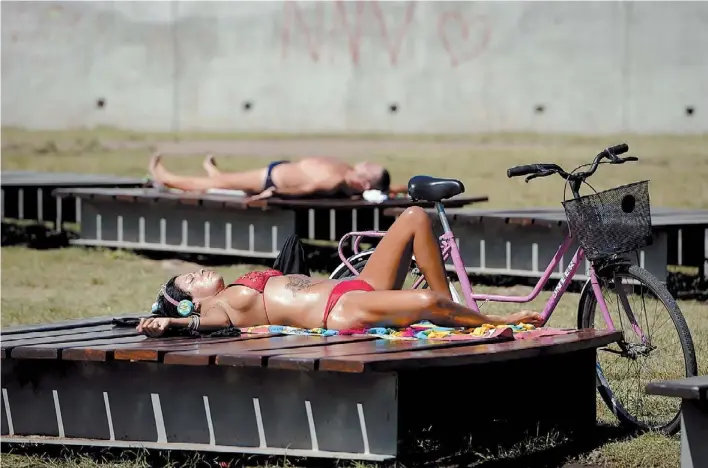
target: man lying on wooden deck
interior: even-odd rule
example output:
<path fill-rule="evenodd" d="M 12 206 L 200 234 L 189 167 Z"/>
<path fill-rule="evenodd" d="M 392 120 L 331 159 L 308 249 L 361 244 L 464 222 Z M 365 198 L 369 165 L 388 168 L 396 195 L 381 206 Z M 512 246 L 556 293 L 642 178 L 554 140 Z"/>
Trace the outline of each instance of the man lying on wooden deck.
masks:
<path fill-rule="evenodd" d="M 524 311 L 504 316 L 484 315 L 453 301 L 449 288 L 440 249 L 429 217 L 421 207 L 411 207 L 398 217 L 382 239 L 358 278 L 341 280 L 317 279 L 305 275 L 285 274 L 275 269 L 250 272 L 227 286 L 222 276 L 213 271 L 202 270 L 173 277 L 161 287 L 151 312 L 159 316 L 140 320 L 137 330 L 152 336 L 160 336 L 169 328 L 185 328 L 200 332 L 242 328 L 266 324 L 296 327 L 306 329 L 322 328 L 333 330 L 363 329 L 375 327 L 404 327 L 426 320 L 438 325 L 456 327 L 476 327 L 486 324 L 494 325 L 527 323 L 538 325 L 542 320 L 539 313 Z M 411 262 L 413 254 L 429 285 L 430 290 L 400 290 Z"/>
<path fill-rule="evenodd" d="M 167 187 L 187 191 L 205 192 L 213 189 L 242 191 L 250 195 L 249 201 L 264 199 L 274 196 L 289 197 L 308 197 L 317 196 L 323 198 L 335 196 L 344 196 L 349 197 L 361 195 L 370 190 L 377 190 L 389 197 L 394 197 L 398 194 L 407 192 L 407 186 L 391 186 L 389 173 L 383 166 L 370 162 L 363 162 L 352 166 L 338 159 L 323 157 L 310 157 L 295 161 L 273 161 L 266 167 L 249 171 L 237 172 L 222 172 L 217 168 L 213 157 L 209 154 L 205 159 L 203 165 L 207 176 L 182 176 L 171 173 L 162 165 L 160 153 L 151 157 L 149 170 L 154 182 Z"/>

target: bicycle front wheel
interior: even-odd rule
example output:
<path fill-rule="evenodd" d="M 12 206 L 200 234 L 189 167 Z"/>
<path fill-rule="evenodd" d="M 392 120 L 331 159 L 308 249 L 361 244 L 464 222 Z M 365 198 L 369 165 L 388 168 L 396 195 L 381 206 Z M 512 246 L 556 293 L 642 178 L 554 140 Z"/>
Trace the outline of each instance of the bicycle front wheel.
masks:
<path fill-rule="evenodd" d="M 649 382 L 660 380 L 670 380 L 697 375 L 697 365 L 693 342 L 689 329 L 677 303 L 662 283 L 649 272 L 635 265 L 615 265 L 602 270 L 599 279 L 603 296 L 616 330 L 623 332 L 623 339 L 604 348 L 598 349 L 597 366 L 597 381 L 598 391 L 608 408 L 622 424 L 641 429 L 658 431 L 668 434 L 675 434 L 680 426 L 680 399 L 648 395 L 645 390 Z M 608 329 L 607 324 L 599 307 L 595 296 L 590 288 L 579 304 L 579 326 L 583 328 Z"/>

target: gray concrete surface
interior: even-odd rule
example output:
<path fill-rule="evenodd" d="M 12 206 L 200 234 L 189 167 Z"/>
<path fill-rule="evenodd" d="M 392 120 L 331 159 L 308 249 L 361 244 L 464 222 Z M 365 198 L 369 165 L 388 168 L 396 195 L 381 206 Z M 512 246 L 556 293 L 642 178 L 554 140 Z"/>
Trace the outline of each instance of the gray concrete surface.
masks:
<path fill-rule="evenodd" d="M 310 132 L 463 133 L 507 131 L 598 133 L 626 132 L 698 133 L 708 131 L 708 3 L 704 2 L 252 2 L 2 2 L 2 125 L 55 129 L 101 125 L 140 130 L 199 130 L 257 132 Z"/>

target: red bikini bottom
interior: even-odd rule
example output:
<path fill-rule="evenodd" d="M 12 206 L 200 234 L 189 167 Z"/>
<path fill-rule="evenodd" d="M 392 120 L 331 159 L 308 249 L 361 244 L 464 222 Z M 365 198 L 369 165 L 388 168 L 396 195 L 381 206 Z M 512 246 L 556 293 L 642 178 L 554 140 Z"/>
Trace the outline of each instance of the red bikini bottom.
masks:
<path fill-rule="evenodd" d="M 329 315 L 339 299 L 344 294 L 351 291 L 366 291 L 371 292 L 376 290 L 364 280 L 356 279 L 352 279 L 341 282 L 335 285 L 330 294 L 326 305 L 323 320 L 323 325 L 325 329 L 327 325 L 327 320 Z"/>

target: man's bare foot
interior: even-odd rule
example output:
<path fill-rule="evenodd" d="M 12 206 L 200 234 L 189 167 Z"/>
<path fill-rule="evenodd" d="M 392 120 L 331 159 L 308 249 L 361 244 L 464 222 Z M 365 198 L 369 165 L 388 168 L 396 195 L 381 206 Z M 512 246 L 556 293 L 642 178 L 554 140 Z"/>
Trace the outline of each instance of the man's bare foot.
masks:
<path fill-rule="evenodd" d="M 208 154 L 205 158 L 203 162 L 203 167 L 209 176 L 215 176 L 221 174 L 221 172 L 216 165 L 214 155 Z"/>
<path fill-rule="evenodd" d="M 148 167 L 152 182 L 153 186 L 158 187 L 163 187 L 165 182 L 165 177 L 166 171 L 162 164 L 161 157 L 162 159 L 162 154 L 158 152 L 154 152 L 150 159 L 149 166 Z"/>
<path fill-rule="evenodd" d="M 149 163 L 148 169 L 151 176 L 154 180 L 159 180 L 159 173 L 161 169 L 161 159 L 162 155 L 158 151 L 151 156 Z"/>

